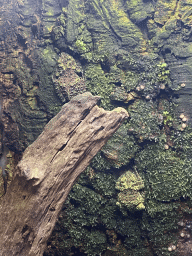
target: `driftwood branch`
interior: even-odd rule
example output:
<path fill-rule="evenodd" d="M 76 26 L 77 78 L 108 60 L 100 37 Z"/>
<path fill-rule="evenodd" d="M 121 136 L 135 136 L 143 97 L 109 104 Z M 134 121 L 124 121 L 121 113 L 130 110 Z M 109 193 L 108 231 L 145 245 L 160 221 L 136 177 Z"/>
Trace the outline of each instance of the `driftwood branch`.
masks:
<path fill-rule="evenodd" d="M 17 166 L 15 171 L 15 175 L 11 183 L 0 207 L 0 256 L 11 256 L 15 255 L 24 256 L 38 256 L 43 254 L 47 241 L 53 229 L 59 213 L 66 198 L 76 179 L 85 169 L 89 164 L 91 160 L 107 141 L 112 134 L 117 130 L 122 123 L 124 119 L 128 117 L 128 113 L 123 108 L 118 108 L 112 111 L 106 111 L 100 108 L 96 105 L 100 97 L 94 97 L 89 93 L 85 93 L 75 97 L 68 103 L 64 105 L 62 109 L 46 126 L 43 132 L 33 144 L 26 149 L 21 160 Z"/>

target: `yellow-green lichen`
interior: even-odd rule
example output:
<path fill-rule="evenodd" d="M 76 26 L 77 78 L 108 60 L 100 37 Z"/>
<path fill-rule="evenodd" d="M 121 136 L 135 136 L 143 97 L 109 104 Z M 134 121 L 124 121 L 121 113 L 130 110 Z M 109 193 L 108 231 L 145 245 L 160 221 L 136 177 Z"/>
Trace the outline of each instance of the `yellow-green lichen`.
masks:
<path fill-rule="evenodd" d="M 134 209 L 137 210 L 141 210 L 145 209 L 144 202 L 144 198 L 138 191 L 132 190 L 126 190 L 124 191 L 119 193 L 118 196 L 118 200 L 117 204 L 120 208 L 123 207 L 124 207 L 130 210 Z"/>
<path fill-rule="evenodd" d="M 77 40 L 75 43 L 76 47 L 77 47 L 78 51 L 82 53 L 87 51 L 87 47 L 85 43 L 81 40 Z"/>
<path fill-rule="evenodd" d="M 143 192 L 138 191 L 144 188 L 144 183 L 142 179 L 139 175 L 138 173 L 134 173 L 130 171 L 127 171 L 127 172 L 119 177 L 116 183 L 116 189 L 120 190 L 122 192 L 118 193 L 118 200 L 117 205 L 121 207 L 124 207 L 130 210 L 134 209 L 137 210 L 142 210 L 145 208 L 144 203 L 144 196 Z"/>
<path fill-rule="evenodd" d="M 144 184 L 142 179 L 139 175 L 134 173 L 130 171 L 127 171 L 127 172 L 119 177 L 117 182 L 116 185 L 116 189 L 123 191 L 127 189 L 138 190 L 142 189 L 144 188 Z"/>

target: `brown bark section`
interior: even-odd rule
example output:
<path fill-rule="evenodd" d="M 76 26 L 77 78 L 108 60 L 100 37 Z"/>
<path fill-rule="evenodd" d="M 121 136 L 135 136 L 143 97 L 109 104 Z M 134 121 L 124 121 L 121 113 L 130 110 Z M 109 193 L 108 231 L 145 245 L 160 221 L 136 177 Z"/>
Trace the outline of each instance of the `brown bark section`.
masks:
<path fill-rule="evenodd" d="M 42 133 L 35 142 L 26 149 L 21 160 L 16 168 L 14 178 L 11 183 L 0 207 L 0 256 L 12 255 L 27 256 L 38 256 L 43 254 L 47 241 L 52 231 L 62 206 L 76 179 L 85 169 L 89 164 L 91 160 L 107 141 L 112 134 L 117 130 L 122 123 L 124 119 L 128 117 L 128 113 L 123 108 L 118 108 L 112 111 L 106 111 L 100 108 L 96 105 L 100 97 L 90 95 L 92 93 L 85 93 L 75 97 L 68 103 L 64 105 L 62 109 L 46 126 Z"/>

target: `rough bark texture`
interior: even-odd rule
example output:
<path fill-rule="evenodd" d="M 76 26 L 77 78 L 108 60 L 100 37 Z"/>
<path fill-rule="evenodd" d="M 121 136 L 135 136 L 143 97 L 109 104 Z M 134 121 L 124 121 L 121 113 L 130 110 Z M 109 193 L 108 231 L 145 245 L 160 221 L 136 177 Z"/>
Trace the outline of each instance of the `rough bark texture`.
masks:
<path fill-rule="evenodd" d="M 110 112 L 102 109 L 96 105 L 100 97 L 94 97 L 89 93 L 85 93 L 75 97 L 68 103 L 64 105 L 62 109 L 46 126 L 43 132 L 33 144 L 26 149 L 21 160 L 17 166 L 15 176 L 11 183 L 2 203 L 0 210 L 1 219 L 0 228 L 0 255 L 38 256 L 43 254 L 47 241 L 52 231 L 62 206 L 71 188 L 79 174 L 83 172 L 88 165 L 90 161 L 107 141 L 109 138 L 119 127 L 128 114 L 124 109 L 120 108 Z"/>
<path fill-rule="evenodd" d="M 129 255 L 187 255 L 192 254 L 190 246 L 192 230 L 192 192 L 192 82 L 192 0 L 104 0 L 0 0 L 0 166 L 5 168 L 6 156 L 8 159 L 6 169 L 11 181 L 11 173 L 25 149 L 36 140 L 48 122 L 60 111 L 61 107 L 75 96 L 86 91 L 101 97 L 101 107 L 107 110 L 113 110 L 117 105 L 127 109 L 131 117 L 129 121 L 122 125 L 92 161 L 90 167 L 82 175 L 71 191 L 49 242 L 47 248 L 46 256 L 61 255 L 79 255 L 83 253 L 88 256 Z M 141 191 L 125 190 L 131 185 L 130 172 L 133 172 L 132 177 L 136 177 L 136 185 L 142 177 L 145 186 Z M 123 181 L 124 187 L 119 190 L 115 190 L 117 179 Z M 4 181 L 0 174 L 0 197 L 4 192 Z M 129 212 L 140 208 L 140 215 Z M 185 240 L 180 235 L 181 231 L 185 233 Z M 4 149 L 9 148 L 9 155 Z"/>

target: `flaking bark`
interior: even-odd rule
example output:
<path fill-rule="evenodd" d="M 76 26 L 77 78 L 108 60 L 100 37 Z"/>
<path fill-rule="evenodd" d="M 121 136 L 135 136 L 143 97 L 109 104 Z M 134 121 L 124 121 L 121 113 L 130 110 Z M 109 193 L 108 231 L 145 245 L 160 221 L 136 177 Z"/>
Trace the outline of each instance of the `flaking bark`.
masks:
<path fill-rule="evenodd" d="M 24 256 L 39 256 L 43 255 L 46 243 L 53 229 L 59 213 L 76 179 L 85 169 L 89 164 L 91 160 L 107 141 L 112 134 L 117 130 L 122 123 L 124 119 L 128 117 L 128 113 L 123 108 L 118 108 L 112 111 L 106 111 L 96 105 L 100 97 L 90 95 L 92 93 L 85 93 L 75 97 L 68 103 L 64 105 L 62 109 L 46 126 L 42 133 L 35 142 L 26 149 L 21 160 L 17 166 L 15 171 L 15 175 L 9 187 L 0 207 L 0 256 L 11 256 L 15 255 Z"/>

